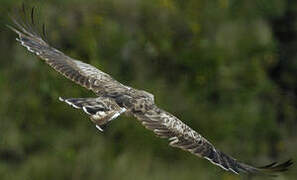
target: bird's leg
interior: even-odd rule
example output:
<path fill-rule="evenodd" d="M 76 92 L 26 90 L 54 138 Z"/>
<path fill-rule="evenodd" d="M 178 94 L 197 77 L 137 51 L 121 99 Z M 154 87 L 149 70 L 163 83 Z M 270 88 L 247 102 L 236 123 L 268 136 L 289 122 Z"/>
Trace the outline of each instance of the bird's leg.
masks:
<path fill-rule="evenodd" d="M 119 106 L 118 105 L 113 99 L 103 97 L 99 97 L 97 98 L 70 98 L 66 99 L 62 98 L 59 98 L 59 100 L 65 102 L 75 108 L 80 109 L 81 109 L 90 116 L 91 121 L 93 122 L 100 131 L 103 131 L 110 122 L 114 119 L 115 119 L 124 112 L 126 111 L 126 109 Z"/>

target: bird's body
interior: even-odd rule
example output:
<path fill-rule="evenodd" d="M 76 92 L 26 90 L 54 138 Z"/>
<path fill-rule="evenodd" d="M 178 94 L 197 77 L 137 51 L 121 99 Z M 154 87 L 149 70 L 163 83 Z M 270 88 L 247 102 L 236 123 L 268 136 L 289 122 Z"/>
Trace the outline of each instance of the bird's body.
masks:
<path fill-rule="evenodd" d="M 125 112 L 139 120 L 147 129 L 151 130 L 159 137 L 169 139 L 169 145 L 180 148 L 200 157 L 204 158 L 226 170 L 231 171 L 237 174 L 241 172 L 252 174 L 256 173 L 265 174 L 272 172 L 277 172 L 286 170 L 293 163 L 290 160 L 282 164 L 278 164 L 274 163 L 262 168 L 257 168 L 240 162 L 217 149 L 207 140 L 198 133 L 184 123 L 178 118 L 164 110 L 158 108 L 154 101 L 154 97 L 151 93 L 126 86 L 115 80 L 109 75 L 90 65 L 74 59 L 70 58 L 60 51 L 52 47 L 42 39 L 42 36 L 26 23 L 14 20 L 15 27 L 8 26 L 20 36 L 17 40 L 30 51 L 37 55 L 49 65 L 67 78 L 93 92 L 99 97 L 93 98 L 60 98 L 60 100 L 78 109 L 81 109 L 90 116 L 91 121 L 95 124 L 98 129 L 102 131 L 105 125 Z M 33 19 L 33 9 L 32 12 L 32 23 L 34 26 Z"/>

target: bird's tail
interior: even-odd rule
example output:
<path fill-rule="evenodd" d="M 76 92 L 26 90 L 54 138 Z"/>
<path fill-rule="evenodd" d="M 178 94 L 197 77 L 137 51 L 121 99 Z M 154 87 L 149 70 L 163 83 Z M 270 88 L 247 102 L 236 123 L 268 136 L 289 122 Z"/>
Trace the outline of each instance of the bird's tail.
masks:
<path fill-rule="evenodd" d="M 59 100 L 68 104 L 73 107 L 77 109 L 82 109 L 85 113 L 89 115 L 92 121 L 100 131 L 103 131 L 108 123 L 112 121 L 111 120 L 115 119 L 126 110 L 126 109 L 119 107 L 113 100 L 106 98 L 101 97 L 95 98 L 69 98 L 65 99 L 60 97 Z"/>

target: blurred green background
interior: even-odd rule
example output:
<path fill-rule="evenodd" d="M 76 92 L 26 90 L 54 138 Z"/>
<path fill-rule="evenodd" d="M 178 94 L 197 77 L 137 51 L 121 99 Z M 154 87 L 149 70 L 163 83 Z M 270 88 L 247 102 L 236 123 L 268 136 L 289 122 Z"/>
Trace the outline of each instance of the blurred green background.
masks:
<path fill-rule="evenodd" d="M 263 165 L 275 161 L 282 161 L 290 158 L 297 159 L 297 120 L 296 116 L 297 62 L 297 1 L 289 0 L 104 0 L 63 0 L 41 1 L 25 1 L 28 7 L 36 6 L 38 22 L 46 24 L 48 39 L 50 44 L 71 56 L 93 65 L 108 73 L 124 84 L 148 91 L 155 95 L 157 104 L 180 118 L 211 141 L 216 147 L 244 162 L 256 165 Z M 74 109 L 59 101 L 57 97 L 90 97 L 94 95 L 56 73 L 15 41 L 16 35 L 4 25 L 11 24 L 8 14 L 14 14 L 16 8 L 21 7 L 22 1 L 14 0 L 0 0 L 0 93 L 0 180 L 74 179 L 131 180 L 158 180 L 217 179 L 228 180 L 249 179 L 226 172 L 206 161 L 181 150 L 169 147 L 167 141 L 155 137 L 153 133 L 143 128 L 136 119 L 123 116 L 114 121 L 103 134 L 98 131 L 83 112 Z M 293 167 L 290 171 L 280 175 L 277 180 L 297 179 L 297 168 Z"/>

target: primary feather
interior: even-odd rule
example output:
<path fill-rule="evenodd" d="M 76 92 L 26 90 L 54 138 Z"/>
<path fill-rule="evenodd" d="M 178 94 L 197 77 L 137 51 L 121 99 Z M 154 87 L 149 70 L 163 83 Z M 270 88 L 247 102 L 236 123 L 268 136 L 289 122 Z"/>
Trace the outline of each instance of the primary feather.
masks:
<path fill-rule="evenodd" d="M 215 148 L 212 144 L 199 134 L 176 117 L 169 113 L 157 107 L 154 103 L 154 99 L 153 95 L 147 92 L 138 90 L 124 85 L 115 80 L 107 74 L 90 65 L 74 59 L 70 58 L 60 51 L 50 46 L 47 42 L 43 40 L 41 35 L 35 32 L 30 23 L 19 21 L 13 19 L 15 27 L 10 26 L 8 27 L 18 34 L 17 40 L 25 47 L 43 60 L 54 69 L 72 81 L 92 91 L 99 96 L 100 101 L 96 98 L 83 98 L 59 99 L 77 108 L 82 109 L 91 116 L 100 115 L 96 122 L 98 125 L 103 122 L 102 119 L 107 117 L 108 113 L 113 113 L 107 119 L 114 119 L 126 110 L 133 116 L 139 120 L 147 129 L 151 130 L 159 137 L 169 139 L 169 145 L 175 147 L 188 151 L 193 154 L 206 159 L 225 170 L 236 173 L 261 174 L 268 174 L 285 171 L 292 165 L 292 159 L 281 164 L 273 163 L 266 166 L 257 168 L 240 162 L 228 155 Z M 31 24 L 34 24 L 34 10 L 32 10 L 31 17 Z M 114 106 L 109 107 L 105 106 L 106 102 Z M 107 114 L 104 117 L 103 113 Z"/>

